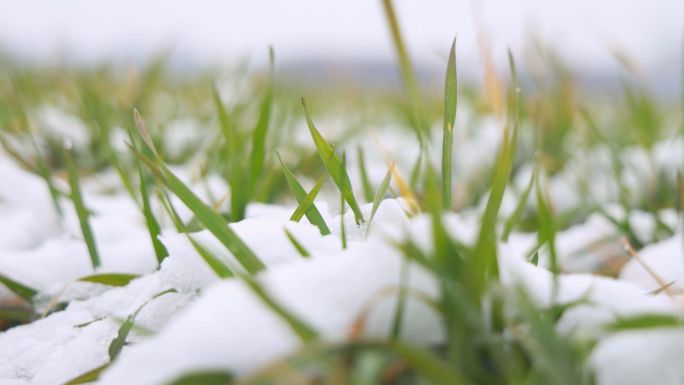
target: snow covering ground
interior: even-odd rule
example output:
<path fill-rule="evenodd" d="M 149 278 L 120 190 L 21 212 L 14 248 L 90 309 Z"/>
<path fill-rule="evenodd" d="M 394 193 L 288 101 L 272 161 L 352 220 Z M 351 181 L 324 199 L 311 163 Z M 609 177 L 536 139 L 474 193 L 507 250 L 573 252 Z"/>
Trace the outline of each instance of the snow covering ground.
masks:
<path fill-rule="evenodd" d="M 161 239 L 170 253 L 158 270 L 144 221 L 134 203 L 122 193 L 103 192 L 105 175 L 85 181 L 84 190 L 86 203 L 93 212 L 92 223 L 103 263 L 97 272 L 132 273 L 142 275 L 125 286 L 116 288 L 76 280 L 93 273 L 73 210 L 67 209 L 64 221 L 59 222 L 42 179 L 24 171 L 2 154 L 0 158 L 0 179 L 11 183 L 0 183 L 0 273 L 39 290 L 42 307 L 47 310 L 57 302 L 66 301 L 69 307 L 29 324 L 0 332 L 0 385 L 57 385 L 109 362 L 108 348 L 123 320 L 141 308 L 123 352 L 96 383 L 103 385 L 161 385 L 188 371 L 204 369 L 226 369 L 243 376 L 297 350 L 300 343 L 290 328 L 240 280 L 219 280 L 199 256 L 186 237 L 165 226 Z M 590 359 L 600 385 L 635 384 L 680 384 L 684 376 L 684 328 L 666 328 L 607 333 L 604 327 L 618 317 L 652 313 L 683 316 L 684 260 L 681 234 L 653 244 L 653 217 L 635 210 L 628 217 L 641 241 L 649 245 L 640 251 L 640 261 L 633 259 L 625 264 L 617 280 L 590 274 L 610 254 L 621 253 L 618 229 L 604 217 L 594 214 L 585 221 L 558 234 L 557 245 L 564 271 L 576 271 L 560 275 L 558 301 L 569 302 L 583 297 L 589 301 L 566 312 L 558 324 L 558 330 L 574 338 L 598 338 L 598 343 Z M 368 232 L 355 226 L 351 213 L 345 219 L 349 247 L 341 249 L 339 217 L 329 216 L 324 200 L 317 204 L 334 234 L 323 237 L 313 225 L 288 221 L 293 207 L 254 204 L 248 207 L 247 219 L 230 225 L 268 268 L 257 278 L 275 300 L 318 330 L 326 341 L 344 341 L 371 299 L 384 289 L 398 286 L 403 256 L 391 241 L 411 238 L 424 248 L 431 249 L 430 218 L 423 214 L 408 219 L 400 200 L 384 200 Z M 539 268 L 525 259 L 535 244 L 536 234 L 514 233 L 499 248 L 502 283 L 505 288 L 526 287 L 541 307 L 551 305 L 553 279 L 542 258 Z M 423 302 L 409 299 L 402 336 L 418 344 L 437 343 L 444 337 L 439 318 Z M 394 299 L 387 299 L 374 306 L 363 331 L 364 336 L 386 337 L 394 310 Z M 476 212 L 466 211 L 445 216 L 446 227 L 457 240 L 472 241 L 478 228 Z M 551 196 L 560 211 L 575 205 L 580 192 L 572 190 L 569 176 L 561 173 L 549 181 Z M 471 151 L 460 151 L 456 174 L 488 160 L 493 141 L 474 139 Z M 435 278 L 416 266 L 411 267 L 409 285 L 432 297 L 439 293 Z M 657 168 L 671 168 L 671 154 L 684 154 L 681 141 L 656 146 L 652 155 Z M 230 263 L 232 257 L 210 233 L 203 231 L 192 236 Z M 311 259 L 303 259 L 286 237 L 285 228 L 311 253 Z M 511 212 L 517 199 L 514 187 L 504 201 L 504 216 Z M 653 294 L 661 285 L 644 266 L 672 285 L 664 292 Z M 611 188 L 597 184 L 596 199 L 610 198 Z M 227 190 L 219 181 L 208 183 L 218 197 Z M 661 216 L 677 229 L 676 212 L 666 212 Z M 0 300 L 11 300 L 14 294 L 0 286 Z M 514 185 L 524 186 L 530 174 L 522 172 Z M 618 207 L 607 208 L 617 216 L 625 216 Z M 198 194 L 206 196 L 206 186 L 195 186 Z M 494 137 L 485 126 L 479 135 Z M 170 288 L 175 291 L 154 298 Z M 388 147 L 402 152 L 401 145 Z M 367 214 L 371 205 L 362 206 Z"/>

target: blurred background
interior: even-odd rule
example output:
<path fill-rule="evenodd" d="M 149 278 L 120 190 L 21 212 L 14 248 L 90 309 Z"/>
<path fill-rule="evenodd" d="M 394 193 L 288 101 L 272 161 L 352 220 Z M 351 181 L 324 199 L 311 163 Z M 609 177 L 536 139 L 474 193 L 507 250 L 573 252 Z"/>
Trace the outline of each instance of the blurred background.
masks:
<path fill-rule="evenodd" d="M 188 71 L 247 62 L 250 66 L 267 67 L 267 46 L 274 46 L 280 73 L 312 82 L 351 82 L 366 86 L 398 84 L 395 55 L 380 0 L 317 1 L 311 0 L 192 1 L 166 0 L 133 1 L 39 0 L 4 1 L 0 2 L 0 53 L 24 65 L 39 66 L 63 65 L 90 66 L 105 62 L 124 66 L 141 65 L 163 52 L 175 70 Z M 482 64 L 480 43 L 487 42 L 498 73 L 506 73 L 506 48 L 510 47 L 523 62 L 523 70 L 530 67 L 535 55 L 542 51 L 556 55 L 578 78 L 584 86 L 614 89 L 620 72 L 627 68 L 661 96 L 679 95 L 684 57 L 684 0 L 588 0 L 566 1 L 532 0 L 396 0 L 395 6 L 408 48 L 422 79 L 442 78 L 450 41 L 457 36 L 459 74 L 466 80 L 480 82 Z"/>

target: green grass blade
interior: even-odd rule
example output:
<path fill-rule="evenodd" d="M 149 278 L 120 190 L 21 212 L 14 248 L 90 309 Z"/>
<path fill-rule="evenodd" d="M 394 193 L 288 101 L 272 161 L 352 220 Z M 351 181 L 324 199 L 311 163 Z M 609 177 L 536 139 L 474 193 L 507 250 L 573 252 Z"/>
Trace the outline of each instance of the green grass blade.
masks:
<path fill-rule="evenodd" d="M 625 317 L 620 317 L 615 321 L 605 326 L 607 330 L 615 332 L 644 329 L 663 328 L 678 328 L 684 325 L 684 321 L 680 317 L 669 314 L 640 314 L 635 316 Z"/>
<path fill-rule="evenodd" d="M 362 147 L 358 145 L 357 150 L 357 154 L 359 173 L 361 179 L 364 197 L 367 203 L 373 200 L 373 193 L 370 180 L 367 171 L 365 159 L 365 154 Z"/>
<path fill-rule="evenodd" d="M 126 319 L 120 326 L 115 337 L 110 344 L 108 350 L 109 357 L 111 362 L 113 362 L 122 350 L 124 346 L 129 333 L 132 328 L 134 324 L 135 317 L 137 313 L 129 315 Z"/>
<path fill-rule="evenodd" d="M 382 0 L 383 9 L 389 25 L 392 38 L 398 57 L 403 82 L 406 89 L 409 102 L 409 111 L 411 115 L 412 125 L 422 146 L 424 140 L 424 136 L 428 130 L 428 125 L 424 115 L 421 95 L 419 86 L 417 82 L 413 65 L 411 61 L 399 27 L 399 23 L 391 0 Z"/>
<path fill-rule="evenodd" d="M 253 193 L 258 180 L 262 175 L 266 152 L 266 137 L 270 121 L 273 98 L 273 87 L 274 57 L 273 48 L 269 47 L 270 73 L 267 92 L 261 107 L 258 121 L 253 133 L 252 151 L 250 161 L 250 167 L 249 192 Z M 253 194 L 247 194 L 250 196 Z"/>
<path fill-rule="evenodd" d="M 253 292 L 258 297 L 269 307 L 269 309 L 283 319 L 302 342 L 312 342 L 318 338 L 318 333 L 310 326 L 305 323 L 272 298 L 262 286 L 254 278 L 245 276 L 242 278 L 247 285 Z"/>
<path fill-rule="evenodd" d="M 167 195 L 163 193 L 160 197 L 162 204 L 166 210 L 178 232 L 184 233 L 195 250 L 205 262 L 219 278 L 227 278 L 235 276 L 230 269 L 221 259 L 216 256 L 194 239 L 192 237 L 188 232 L 188 228 L 182 221 L 173 205 Z"/>
<path fill-rule="evenodd" d="M 200 199 L 179 179 L 166 166 L 162 165 L 162 172 L 170 189 L 196 216 L 201 223 L 220 240 L 235 257 L 242 266 L 252 275 L 265 267 L 259 259 L 254 253 L 237 235 L 229 226 L 225 221 L 223 217 L 214 211 Z"/>
<path fill-rule="evenodd" d="M 401 330 L 406 306 L 407 294 L 407 287 L 409 279 L 409 260 L 405 257 L 402 261 L 399 284 L 399 290 L 391 328 L 390 336 L 393 341 L 395 341 L 399 339 L 401 335 Z"/>
<path fill-rule="evenodd" d="M 309 251 L 301 244 L 287 228 L 284 229 L 287 238 L 300 255 L 305 258 L 309 258 L 311 255 Z"/>
<path fill-rule="evenodd" d="M 38 291 L 30 287 L 20 283 L 0 273 L 0 283 L 6 287 L 15 294 L 30 303 L 32 300 L 38 292 Z"/>
<path fill-rule="evenodd" d="M 530 261 L 533 265 L 538 266 L 539 260 L 539 255 L 538 251 L 535 251 L 531 258 L 530 257 Z"/>
<path fill-rule="evenodd" d="M 291 221 L 299 222 L 304 215 L 309 211 L 311 207 L 315 207 L 314 202 L 327 178 L 328 174 L 326 171 L 317 181 L 311 190 L 301 201 L 298 206 L 293 213 L 290 218 Z M 313 223 L 316 225 L 323 231 L 321 224 Z M 321 222 L 324 219 L 320 218 Z"/>
<path fill-rule="evenodd" d="M 320 157 L 323 162 L 330 173 L 335 183 L 352 210 L 357 224 L 364 222 L 364 219 L 357 201 L 354 195 L 349 177 L 340 159 L 335 153 L 331 145 L 327 143 L 315 126 L 306 107 L 304 99 L 301 100 L 305 115 L 306 121 Z"/>
<path fill-rule="evenodd" d="M 217 370 L 210 371 L 194 372 L 185 374 L 169 383 L 168 385 L 227 385 L 233 383 L 233 375 L 229 372 Z"/>
<path fill-rule="evenodd" d="M 370 215 L 367 226 L 366 233 L 368 233 L 370 226 L 375 215 L 382 201 L 386 195 L 391 179 L 393 171 L 395 165 L 393 162 L 388 169 L 376 192 L 374 197 Z"/>
<path fill-rule="evenodd" d="M 160 226 L 153 213 L 150 202 L 149 191 L 142 167 L 142 165 L 139 165 L 140 187 L 140 192 L 142 200 L 142 210 L 150 238 L 154 249 L 158 264 L 161 265 L 162 261 L 168 256 L 168 252 L 166 248 L 159 239 L 159 236 L 161 232 Z"/>
<path fill-rule="evenodd" d="M 283 168 L 283 171 L 288 184 L 294 195 L 299 205 L 298 208 L 303 207 L 303 203 L 309 196 L 294 175 L 285 164 L 279 154 L 277 154 L 279 160 Z M 314 204 L 310 204 L 306 210 L 305 214 L 310 222 L 319 228 L 322 235 L 330 234 L 330 231 L 322 216 Z M 313 202 L 312 198 L 311 202 Z"/>
<path fill-rule="evenodd" d="M 78 281 L 87 282 L 97 283 L 112 286 L 118 287 L 127 285 L 134 279 L 140 277 L 139 275 L 122 273 L 105 273 L 103 274 L 99 274 L 91 275 L 84 277 L 78 279 Z"/>
<path fill-rule="evenodd" d="M 136 317 L 145 306 L 155 299 L 167 294 L 176 292 L 176 289 L 169 289 L 158 293 L 138 307 L 134 313 L 130 314 L 120 326 L 115 337 L 110 344 L 108 348 L 108 353 L 110 358 L 110 362 L 113 362 L 118 356 L 125 345 L 128 336 L 134 325 Z"/>
<path fill-rule="evenodd" d="M 167 186 L 193 213 L 197 218 L 234 256 L 247 272 L 253 274 L 261 270 L 265 267 L 259 259 L 254 253 L 237 235 L 229 226 L 221 215 L 217 213 L 210 207 L 206 204 L 165 165 L 157 155 L 156 163 L 152 162 L 146 164 L 154 170 L 156 175 L 160 175 Z M 144 124 L 141 118 L 137 120 L 139 133 L 143 136 L 144 128 Z M 136 114 L 137 118 L 141 115 Z"/>
<path fill-rule="evenodd" d="M 80 375 L 65 383 L 62 385 L 78 385 L 83 384 L 92 383 L 98 380 L 102 372 L 108 368 L 111 363 L 106 363 L 91 370 L 81 375 Z"/>
<path fill-rule="evenodd" d="M 550 270 L 555 276 L 559 273 L 559 269 L 555 244 L 556 228 L 548 199 L 541 186 L 540 177 L 538 177 L 536 183 L 536 194 L 539 220 L 538 241 L 540 245 L 545 243 L 548 245 L 550 257 Z"/>
<path fill-rule="evenodd" d="M 340 188 L 340 232 L 342 245 L 342 249 L 346 249 L 347 247 L 346 231 L 345 226 L 345 197 L 343 192 L 344 190 Z M 346 153 L 343 153 L 342 158 L 342 171 L 346 170 Z M 339 175 L 339 178 L 342 179 L 344 175 Z"/>
<path fill-rule="evenodd" d="M 457 104 L 457 83 L 456 64 L 455 49 L 456 39 L 453 40 L 449 56 L 445 80 L 444 103 L 444 117 L 443 136 L 442 159 L 442 208 L 445 210 L 451 210 L 452 206 L 452 173 L 453 151 L 453 131 L 455 123 Z"/>
<path fill-rule="evenodd" d="M 186 237 L 191 243 L 194 249 L 195 249 L 205 262 L 219 278 L 229 278 L 234 276 L 233 272 L 230 269 L 223 261 L 194 239 L 191 235 L 186 233 Z"/>
<path fill-rule="evenodd" d="M 35 140 L 32 134 L 30 134 L 31 143 L 36 153 L 36 170 L 38 173 L 45 181 L 49 190 L 52 202 L 55 209 L 60 218 L 63 217 L 63 210 L 59 201 L 60 195 L 59 191 L 54 184 L 52 172 L 46 163 L 40 150 L 38 145 Z"/>
<path fill-rule="evenodd" d="M 100 261 L 93 232 L 92 231 L 89 221 L 89 212 L 84 204 L 80 187 L 78 171 L 74 163 L 72 154 L 70 149 L 64 149 L 64 155 L 67 167 L 69 184 L 71 191 L 71 198 L 73 202 L 82 232 L 90 257 L 93 270 L 100 266 Z"/>
<path fill-rule="evenodd" d="M 438 385 L 465 385 L 470 384 L 470 382 L 432 352 L 398 341 L 391 344 L 391 349 L 404 359 L 419 374 L 433 384 Z"/>
<path fill-rule="evenodd" d="M 514 211 L 509 218 L 505 222 L 503 231 L 501 237 L 502 241 L 506 242 L 515 225 L 518 223 L 524 211 L 528 201 L 531 190 L 537 177 L 538 168 L 535 166 L 529 181 L 518 202 Z"/>
<path fill-rule="evenodd" d="M 509 120 L 506 124 L 499 154 L 495 163 L 494 174 L 489 197 L 481 221 L 481 225 L 470 265 L 472 270 L 469 275 L 469 287 L 474 298 L 479 298 L 486 286 L 489 274 L 498 275 L 498 267 L 496 243 L 496 225 L 498 221 L 498 214 L 506 187 L 512 170 L 517 147 L 519 124 L 519 113 L 517 83 L 513 84 L 515 90 L 513 103 L 509 111 Z M 515 72 L 515 65 L 512 56 L 509 52 L 509 61 L 514 79 L 517 79 Z M 512 133 L 509 128 L 512 123 L 513 127 Z"/>

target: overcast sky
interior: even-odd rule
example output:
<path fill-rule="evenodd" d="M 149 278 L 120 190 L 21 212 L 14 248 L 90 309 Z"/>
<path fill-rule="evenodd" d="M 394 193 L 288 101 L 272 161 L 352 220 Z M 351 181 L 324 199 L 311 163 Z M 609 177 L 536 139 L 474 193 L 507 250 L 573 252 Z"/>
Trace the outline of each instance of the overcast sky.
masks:
<path fill-rule="evenodd" d="M 179 0 L 0 0 L 0 44 L 14 53 L 29 59 L 48 63 L 59 53 L 82 62 L 143 57 L 164 48 L 173 47 L 174 57 L 196 63 L 231 62 L 248 56 L 257 63 L 264 63 L 268 44 L 273 45 L 280 62 L 308 59 L 327 61 L 393 61 L 394 54 L 379 0 L 243 0 L 239 1 Z M 608 47 L 614 47 L 629 54 L 646 74 L 680 68 L 684 35 L 684 0 L 450 0 L 396 0 L 395 4 L 412 56 L 425 65 L 443 66 L 451 39 L 458 34 L 459 66 L 477 65 L 479 58 L 477 52 L 474 15 L 479 14 L 484 29 L 488 33 L 496 60 L 502 65 L 507 45 L 518 53 L 532 34 L 551 44 L 575 69 L 595 71 L 615 70 L 615 62 L 608 52 Z"/>

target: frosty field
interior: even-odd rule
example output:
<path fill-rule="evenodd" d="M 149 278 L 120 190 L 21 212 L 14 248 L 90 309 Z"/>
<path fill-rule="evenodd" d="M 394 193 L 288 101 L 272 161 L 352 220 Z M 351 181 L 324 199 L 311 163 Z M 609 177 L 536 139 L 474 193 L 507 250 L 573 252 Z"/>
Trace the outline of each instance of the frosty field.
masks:
<path fill-rule="evenodd" d="M 528 69 L 521 53 L 509 52 L 509 69 L 494 69 L 483 46 L 482 85 L 458 81 L 458 42 L 444 48 L 444 75 L 435 88 L 417 78 L 389 0 L 384 7 L 398 57 L 402 89 L 369 89 L 301 84 L 278 71 L 278 49 L 269 51 L 270 71 L 253 70 L 247 66 L 179 75 L 161 58 L 139 71 L 104 65 L 96 68 L 33 67 L 2 57 L 0 93 L 0 385 L 98 384 L 102 385 L 281 384 L 568 384 L 684 384 L 684 240 L 681 217 L 684 198 L 684 107 L 679 99 L 655 97 L 625 62 L 620 93 L 583 90 L 549 47 L 536 52 L 543 69 Z"/>

